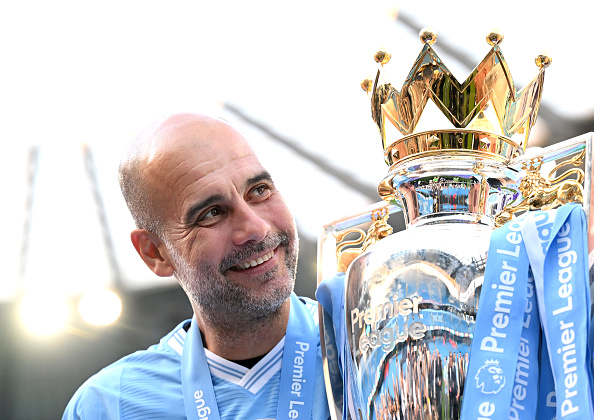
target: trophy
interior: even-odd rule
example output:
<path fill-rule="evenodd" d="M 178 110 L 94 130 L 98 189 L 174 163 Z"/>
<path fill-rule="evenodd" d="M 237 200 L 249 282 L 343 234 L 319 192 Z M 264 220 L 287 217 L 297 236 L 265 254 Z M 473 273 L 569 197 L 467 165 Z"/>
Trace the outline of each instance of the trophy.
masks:
<path fill-rule="evenodd" d="M 526 153 L 529 133 L 537 117 L 545 70 L 552 60 L 544 55 L 537 56 L 538 75 L 526 86 L 517 92 L 500 48 L 503 36 L 494 32 L 486 37 L 492 49 L 462 84 L 453 76 L 432 47 L 437 38 L 436 32 L 426 29 L 419 34 L 423 47 L 400 92 L 384 79 L 384 68 L 390 60 L 389 53 L 377 52 L 375 59 L 379 66 L 376 78 L 361 83 L 370 97 L 373 122 L 377 123 L 389 170 L 387 176 L 379 183 L 378 192 L 383 201 L 361 212 L 327 224 L 320 235 L 318 253 L 318 284 L 328 278 L 344 276 L 344 290 L 334 291 L 333 305 L 326 305 L 330 292 L 319 291 L 321 336 L 326 384 L 333 418 L 376 419 L 459 419 L 465 386 L 470 379 L 467 372 L 491 234 L 497 228 L 527 210 L 552 208 L 567 203 L 589 203 L 592 134 L 568 140 L 530 154 Z M 449 126 L 437 129 L 424 127 L 422 116 L 428 105 L 441 111 L 441 117 Z M 393 234 L 389 219 L 402 213 L 407 229 Z M 579 167 L 585 160 L 587 177 Z M 571 168 L 557 176 L 563 166 Z"/>

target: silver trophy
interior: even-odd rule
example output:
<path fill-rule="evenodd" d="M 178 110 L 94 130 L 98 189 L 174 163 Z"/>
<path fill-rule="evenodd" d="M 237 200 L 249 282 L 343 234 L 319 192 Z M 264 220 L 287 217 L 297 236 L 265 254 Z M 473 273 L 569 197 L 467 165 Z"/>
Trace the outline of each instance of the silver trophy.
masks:
<path fill-rule="evenodd" d="M 370 96 L 373 118 L 380 131 L 389 172 L 377 189 L 383 202 L 325 226 L 319 240 L 319 282 L 345 271 L 344 310 L 340 315 L 343 331 L 337 331 L 329 313 L 321 309 L 321 330 L 327 388 L 333 417 L 360 419 L 459 419 L 469 356 L 491 234 L 493 229 L 511 219 L 515 213 L 538 208 L 551 208 L 567 202 L 589 202 L 592 135 L 586 135 L 560 143 L 530 155 L 525 154 L 528 136 L 537 116 L 545 69 L 551 61 L 547 56 L 538 56 L 536 62 L 540 70 L 532 82 L 517 93 L 499 46 L 503 38 L 499 33 L 488 34 L 487 41 L 493 48 L 463 83 L 459 83 L 442 62 L 431 46 L 437 39 L 432 30 L 422 30 L 420 36 L 423 48 L 400 92 L 383 80 L 383 67 L 390 59 L 389 53 L 379 52 L 374 56 L 380 67 L 374 81 L 366 80 L 362 85 Z M 427 106 L 438 107 L 452 127 L 427 131 L 417 129 L 422 113 Z M 388 218 L 402 211 L 407 229 L 393 234 Z M 336 340 L 337 333 L 347 342 L 343 361 L 338 360 L 341 343 Z M 587 177 L 578 166 L 585 160 Z"/>

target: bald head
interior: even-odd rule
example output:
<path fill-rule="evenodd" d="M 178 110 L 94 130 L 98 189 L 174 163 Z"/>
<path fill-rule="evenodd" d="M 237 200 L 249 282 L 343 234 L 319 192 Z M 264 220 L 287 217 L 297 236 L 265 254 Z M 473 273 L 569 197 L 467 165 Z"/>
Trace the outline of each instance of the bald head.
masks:
<path fill-rule="evenodd" d="M 241 134 L 225 121 L 202 114 L 177 114 L 168 117 L 145 128 L 131 144 L 121 161 L 119 169 L 119 179 L 122 192 L 131 213 L 138 228 L 148 230 L 160 236 L 163 236 L 163 219 L 168 203 L 173 199 L 169 195 L 171 188 L 194 167 L 218 159 L 230 150 L 243 155 L 253 154 L 252 150 Z"/>

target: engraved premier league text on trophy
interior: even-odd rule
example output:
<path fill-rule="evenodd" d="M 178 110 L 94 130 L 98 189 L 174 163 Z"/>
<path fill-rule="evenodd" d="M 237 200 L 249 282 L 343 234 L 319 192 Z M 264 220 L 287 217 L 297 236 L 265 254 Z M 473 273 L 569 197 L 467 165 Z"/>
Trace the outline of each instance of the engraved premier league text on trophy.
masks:
<path fill-rule="evenodd" d="M 384 79 L 384 68 L 391 56 L 381 51 L 374 56 L 380 68 L 375 79 L 361 84 L 371 98 L 372 118 L 379 128 L 389 172 L 377 189 L 384 202 L 325 226 L 319 242 L 318 291 L 325 376 L 333 418 L 367 419 L 552 418 L 558 405 L 557 417 L 578 418 L 591 411 L 591 369 L 587 339 L 590 311 L 590 287 L 568 281 L 583 281 L 587 266 L 570 246 L 581 247 L 579 236 L 584 229 L 581 202 L 589 203 L 593 135 L 589 134 L 551 146 L 529 156 L 525 153 L 529 134 L 537 117 L 545 70 L 552 60 L 541 54 L 535 60 L 540 70 L 535 78 L 518 92 L 499 47 L 504 37 L 492 31 L 486 38 L 492 49 L 462 84 L 457 81 L 433 49 L 437 34 L 429 29 L 420 32 L 423 47 L 400 92 Z M 554 272 L 552 252 L 560 267 L 554 299 L 543 295 L 543 276 Z M 423 128 L 423 111 L 430 106 L 439 110 L 448 128 Z M 387 221 L 391 213 L 402 211 L 408 229 L 394 233 Z M 562 160 L 543 177 L 542 164 Z M 567 164 L 573 168 L 555 178 L 555 173 Z M 576 167 L 586 160 L 586 174 Z M 490 242 L 493 232 L 498 232 L 499 242 Z"/>

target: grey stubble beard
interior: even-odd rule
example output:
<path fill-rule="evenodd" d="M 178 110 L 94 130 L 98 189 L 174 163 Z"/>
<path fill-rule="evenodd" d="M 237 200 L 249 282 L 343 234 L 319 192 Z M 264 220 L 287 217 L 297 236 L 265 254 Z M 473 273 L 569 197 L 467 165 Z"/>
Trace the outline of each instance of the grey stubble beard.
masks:
<path fill-rule="evenodd" d="M 217 265 L 205 263 L 192 265 L 181 256 L 173 246 L 167 246 L 176 268 L 175 276 L 188 296 L 195 311 L 208 324 L 214 329 L 221 340 L 230 340 L 232 337 L 254 332 L 260 328 L 265 328 L 275 319 L 282 305 L 290 296 L 293 290 L 298 256 L 298 238 L 287 232 L 282 232 L 275 234 L 269 234 L 261 243 L 247 244 L 227 257 Z M 233 266 L 257 253 L 283 246 L 285 253 L 286 278 L 280 279 L 279 284 L 265 295 L 255 293 L 227 279 L 226 274 Z M 276 280 L 279 266 L 253 280 L 263 285 Z"/>

